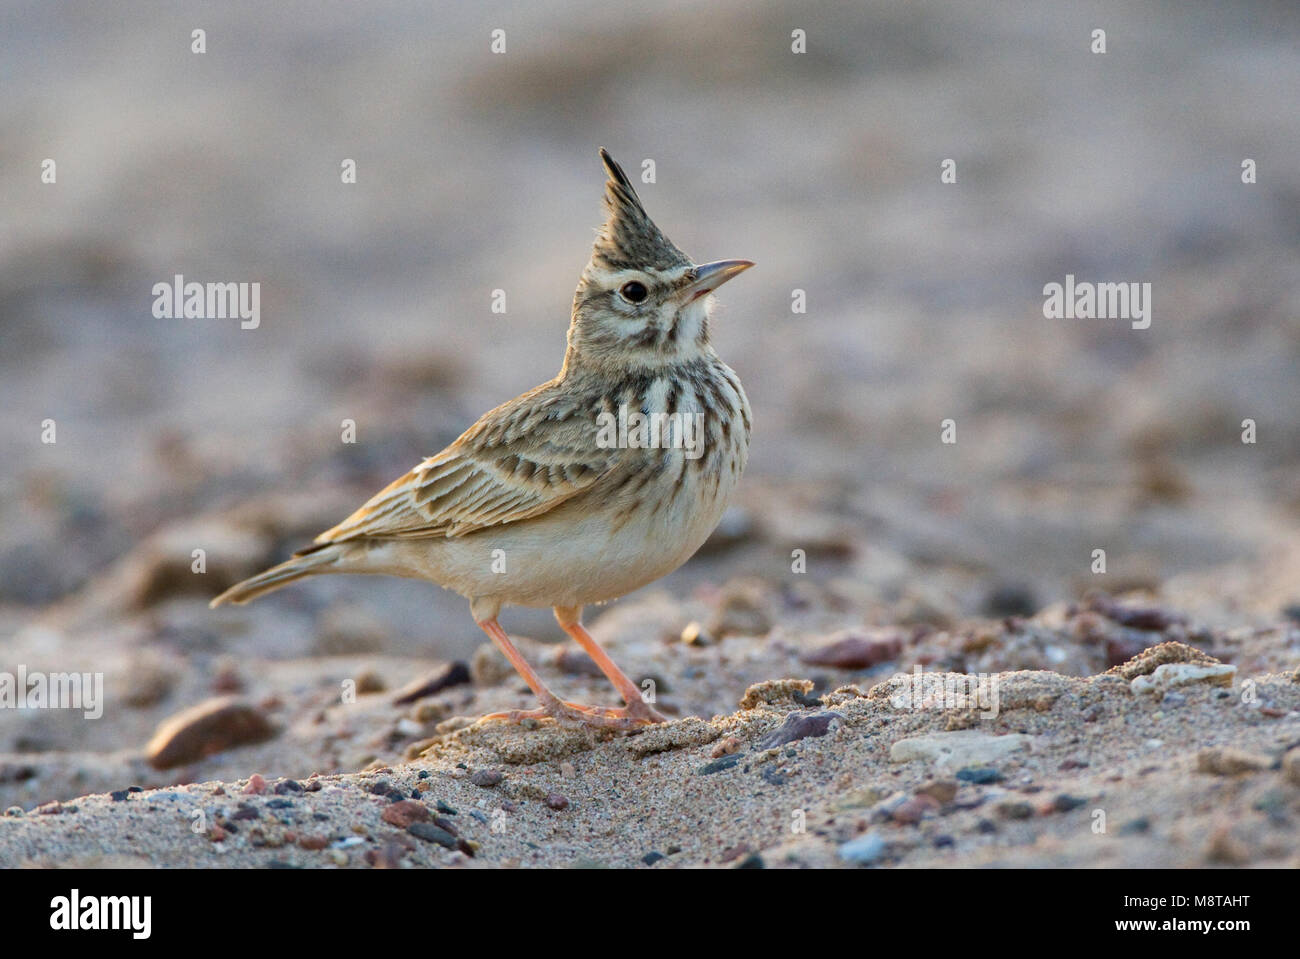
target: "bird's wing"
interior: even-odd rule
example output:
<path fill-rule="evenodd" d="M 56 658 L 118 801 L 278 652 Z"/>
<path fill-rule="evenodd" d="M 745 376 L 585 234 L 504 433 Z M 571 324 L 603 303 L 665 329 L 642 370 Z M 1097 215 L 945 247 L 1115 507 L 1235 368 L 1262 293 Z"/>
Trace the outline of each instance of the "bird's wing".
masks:
<path fill-rule="evenodd" d="M 373 537 L 456 537 L 491 526 L 516 522 L 543 514 L 592 486 L 615 466 L 615 450 L 599 448 L 594 413 L 576 398 L 554 388 L 548 383 L 490 412 L 443 451 L 431 457 L 374 496 L 346 520 L 315 538 L 318 545 Z"/>

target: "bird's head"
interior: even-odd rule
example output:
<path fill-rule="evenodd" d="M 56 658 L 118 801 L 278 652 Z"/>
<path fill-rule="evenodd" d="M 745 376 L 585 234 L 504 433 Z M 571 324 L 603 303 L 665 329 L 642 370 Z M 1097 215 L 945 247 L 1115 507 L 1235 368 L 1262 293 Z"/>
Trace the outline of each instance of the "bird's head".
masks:
<path fill-rule="evenodd" d="M 686 361 L 710 351 L 707 322 L 714 290 L 754 264 L 745 260 L 724 260 L 698 265 L 678 249 L 651 220 L 623 169 L 603 148 L 600 152 L 607 175 L 604 198 L 607 216 L 575 293 L 566 367 L 575 362 L 604 367 L 661 367 Z"/>

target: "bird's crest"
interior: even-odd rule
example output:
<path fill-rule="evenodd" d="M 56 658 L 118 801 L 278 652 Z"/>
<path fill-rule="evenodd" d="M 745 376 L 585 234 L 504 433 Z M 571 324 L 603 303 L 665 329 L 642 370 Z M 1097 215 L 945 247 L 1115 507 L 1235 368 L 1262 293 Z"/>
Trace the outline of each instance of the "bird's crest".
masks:
<path fill-rule="evenodd" d="M 600 152 L 608 177 L 605 186 L 605 203 L 607 219 L 598 236 L 592 254 L 592 263 L 613 270 L 655 268 L 663 271 L 691 264 L 690 259 L 671 242 L 653 222 L 644 208 L 631 182 L 620 165 L 602 147 Z"/>

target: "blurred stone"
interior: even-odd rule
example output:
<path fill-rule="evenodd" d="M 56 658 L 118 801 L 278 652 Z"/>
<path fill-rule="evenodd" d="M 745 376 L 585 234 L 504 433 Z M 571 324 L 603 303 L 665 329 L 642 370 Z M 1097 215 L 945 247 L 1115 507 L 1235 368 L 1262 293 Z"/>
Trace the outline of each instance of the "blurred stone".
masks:
<path fill-rule="evenodd" d="M 264 741 L 275 736 L 277 731 L 267 718 L 252 704 L 234 697 L 222 697 L 209 700 L 165 720 L 158 728 L 145 750 L 148 762 L 156 769 L 170 769 L 237 746 Z"/>
<path fill-rule="evenodd" d="M 897 658 L 903 649 L 902 635 L 896 631 L 885 631 L 875 634 L 851 632 L 837 634 L 829 644 L 804 654 L 800 659 L 806 664 L 854 670 L 868 668 Z"/>

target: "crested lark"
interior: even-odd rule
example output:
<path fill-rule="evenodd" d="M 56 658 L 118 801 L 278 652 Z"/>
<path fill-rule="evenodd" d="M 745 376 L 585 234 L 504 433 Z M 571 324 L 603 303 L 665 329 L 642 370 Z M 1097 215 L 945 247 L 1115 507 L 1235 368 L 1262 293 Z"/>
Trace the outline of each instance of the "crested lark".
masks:
<path fill-rule="evenodd" d="M 228 589 L 210 604 L 245 602 L 306 576 L 329 573 L 376 573 L 430 580 L 469 598 L 472 615 L 540 699 L 541 709 L 494 714 L 497 719 L 543 718 L 620 728 L 664 721 L 581 625 L 582 606 L 617 598 L 675 570 L 699 548 L 717 524 L 746 464 L 751 416 L 739 379 L 710 346 L 708 324 L 713 290 L 753 264 L 739 259 L 695 265 L 652 222 L 623 169 L 601 149 L 607 177 L 604 196 L 607 217 L 575 293 L 564 364 L 556 378 L 490 411 L 447 448 L 419 464 L 288 561 Z M 506 604 L 552 607 L 559 624 L 593 659 L 627 704 L 620 708 L 584 706 L 559 700 L 522 657 L 496 620 Z"/>

